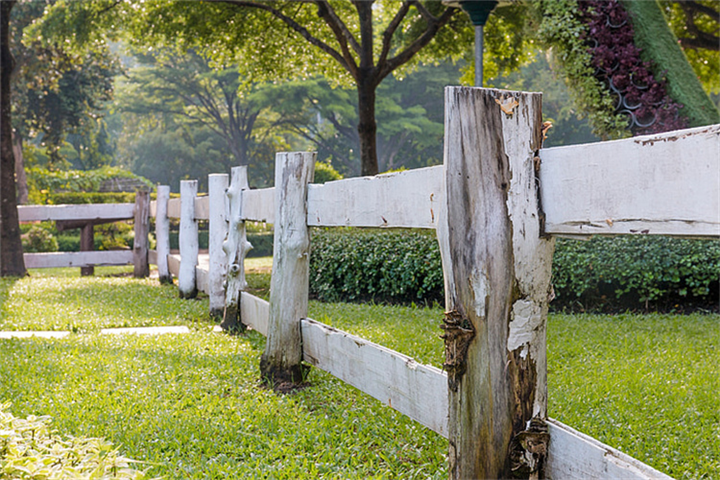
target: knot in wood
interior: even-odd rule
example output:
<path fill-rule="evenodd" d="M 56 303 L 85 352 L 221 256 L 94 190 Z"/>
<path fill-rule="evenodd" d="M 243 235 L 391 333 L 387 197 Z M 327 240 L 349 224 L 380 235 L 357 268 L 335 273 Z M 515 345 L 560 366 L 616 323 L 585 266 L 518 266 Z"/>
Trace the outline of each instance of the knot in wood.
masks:
<path fill-rule="evenodd" d="M 528 478 L 529 475 L 540 471 L 544 466 L 550 437 L 547 425 L 544 420 L 536 417 L 530 421 L 527 429 L 517 434 L 512 440 L 510 446 L 510 460 L 511 470 L 514 476 L 518 478 Z"/>
<path fill-rule="evenodd" d="M 448 374 L 448 384 L 451 390 L 456 392 L 460 381 L 466 369 L 466 358 L 469 345 L 475 335 L 475 331 L 473 325 L 467 318 L 462 316 L 457 310 L 445 312 L 443 323 L 440 327 L 444 332 L 441 336 L 445 344 L 445 362 L 442 367 Z"/>

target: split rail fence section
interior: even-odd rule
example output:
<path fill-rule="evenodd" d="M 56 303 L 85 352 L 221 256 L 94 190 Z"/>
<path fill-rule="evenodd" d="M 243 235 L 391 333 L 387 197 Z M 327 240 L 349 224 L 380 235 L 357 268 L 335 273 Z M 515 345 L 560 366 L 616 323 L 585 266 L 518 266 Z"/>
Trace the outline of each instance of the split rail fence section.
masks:
<path fill-rule="evenodd" d="M 162 267 L 161 240 L 166 235 L 158 230 L 158 264 L 161 276 L 177 275 L 181 296 L 192 297 L 199 288 L 209 294 L 211 311 L 223 317 L 224 328 L 236 328 L 241 323 L 269 337 L 264 357 L 283 344 L 285 357 L 299 356 L 306 362 L 328 372 L 450 439 L 450 478 L 499 478 L 514 472 L 532 478 L 617 478 L 644 479 L 669 477 L 616 450 L 547 417 L 546 326 L 554 236 L 646 234 L 720 238 L 720 125 L 596 144 L 541 149 L 541 95 L 485 89 L 447 87 L 444 166 L 311 185 L 315 155 L 310 153 L 278 153 L 274 188 L 249 190 L 244 166 L 233 168 L 231 181 L 226 174 L 210 175 L 209 197 L 196 197 L 197 182 L 182 181 L 180 200 L 152 205 L 161 229 L 161 215 L 180 216 L 180 257 L 168 256 L 168 266 Z M 444 371 L 418 363 L 404 355 L 307 318 L 309 227 L 435 228 L 442 252 L 447 310 L 443 325 L 446 354 Z M 245 237 L 244 221 L 268 222 L 276 226 L 270 303 L 246 293 L 243 260 L 250 246 Z M 197 219 L 210 219 L 209 266 L 198 264 Z"/>

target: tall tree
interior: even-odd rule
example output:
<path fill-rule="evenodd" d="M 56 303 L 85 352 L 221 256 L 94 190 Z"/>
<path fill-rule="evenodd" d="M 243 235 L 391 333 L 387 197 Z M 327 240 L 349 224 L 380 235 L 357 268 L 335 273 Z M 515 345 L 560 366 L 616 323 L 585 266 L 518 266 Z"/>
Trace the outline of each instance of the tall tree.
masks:
<path fill-rule="evenodd" d="M 123 25 L 135 42 L 171 43 L 200 49 L 221 64 L 239 63 L 255 79 L 301 78 L 320 73 L 338 83 L 353 85 L 357 94 L 361 171 L 362 175 L 372 175 L 378 172 L 375 108 L 377 87 L 389 74 L 414 66 L 419 60 L 462 56 L 468 49 L 471 32 L 466 16 L 457 14 L 459 10 L 436 1 L 330 1 L 323 0 L 274 2 L 265 1 L 209 0 L 202 2 L 152 2 L 103 0 L 99 2 L 76 2 L 61 0 L 51 11 L 46 23 L 47 27 L 64 30 L 67 36 L 83 42 L 94 38 L 98 31 L 113 25 Z M 102 25 L 93 31 L 87 27 Z"/>
<path fill-rule="evenodd" d="M 12 143 L 11 108 L 11 76 L 15 63 L 10 48 L 10 14 L 17 1 L 11 0 L 0 2 L 0 276 L 23 276 L 27 273 L 24 262 L 17 207 L 17 198 L 15 184 L 15 161 Z"/>

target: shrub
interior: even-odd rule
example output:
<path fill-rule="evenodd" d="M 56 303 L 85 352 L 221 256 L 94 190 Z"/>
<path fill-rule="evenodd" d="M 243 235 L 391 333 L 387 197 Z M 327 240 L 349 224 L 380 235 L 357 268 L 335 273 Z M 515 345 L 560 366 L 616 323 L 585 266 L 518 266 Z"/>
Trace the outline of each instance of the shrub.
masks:
<path fill-rule="evenodd" d="M 62 439 L 50 430 L 50 417 L 42 417 L 30 416 L 26 419 L 17 418 L 7 412 L 8 405 L 0 405 L 0 431 L 2 431 L 0 446 L 0 470 L 2 478 L 33 479 L 42 479 L 87 478 L 142 479 L 147 478 L 144 473 L 129 467 L 133 461 L 121 456 L 112 444 L 101 438 L 74 438 Z"/>
<path fill-rule="evenodd" d="M 60 193 L 49 193 L 47 197 L 47 203 L 56 205 L 71 204 L 90 204 L 113 203 L 135 203 L 135 193 L 125 192 L 62 192 Z"/>
<path fill-rule="evenodd" d="M 317 161 L 316 160 L 315 167 L 314 179 L 313 183 L 320 184 L 324 184 L 325 182 L 342 179 L 343 177 L 338 171 L 334 169 L 330 163 L 325 163 Z"/>
<path fill-rule="evenodd" d="M 34 225 L 29 229 L 27 233 L 23 234 L 21 238 L 24 253 L 49 252 L 54 252 L 58 251 L 58 242 L 51 232 L 39 225 Z"/>
<path fill-rule="evenodd" d="M 272 256 L 273 250 L 273 245 L 274 237 L 272 232 L 261 232 L 255 233 L 247 232 L 247 240 L 253 245 L 253 249 L 250 250 L 247 256 L 250 257 L 263 257 Z"/>
<path fill-rule="evenodd" d="M 310 293 L 322 301 L 371 301 L 411 302 L 421 300 L 428 302 L 442 300 L 443 284 L 442 271 L 437 243 L 433 232 L 409 231 L 395 231 L 391 232 L 344 229 L 326 230 L 313 230 L 310 263 Z"/>
<path fill-rule="evenodd" d="M 584 310 L 648 308 L 650 303 L 661 308 L 678 303 L 696 303 L 707 304 L 718 301 L 720 270 L 720 246 L 717 242 L 659 237 L 632 236 L 613 238 L 596 238 L 586 241 L 558 239 L 553 264 L 553 284 L 556 296 L 551 308 L 580 308 Z M 439 251 L 434 232 L 404 231 L 374 231 L 350 229 L 313 230 L 310 264 L 310 293 L 322 301 L 360 301 L 369 300 L 385 302 L 440 301 L 443 297 L 443 280 Z"/>

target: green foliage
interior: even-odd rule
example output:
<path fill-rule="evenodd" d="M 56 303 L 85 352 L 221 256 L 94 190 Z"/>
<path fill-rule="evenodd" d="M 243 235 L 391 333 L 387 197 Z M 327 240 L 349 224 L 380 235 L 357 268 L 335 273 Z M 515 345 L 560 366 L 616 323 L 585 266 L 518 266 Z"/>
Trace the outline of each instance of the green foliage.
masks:
<path fill-rule="evenodd" d="M 272 232 L 266 232 L 254 233 L 248 232 L 247 237 L 248 241 L 253 245 L 253 247 L 248 254 L 248 257 L 265 257 L 272 256 L 273 250 L 273 245 L 274 237 Z"/>
<path fill-rule="evenodd" d="M 615 113 L 615 98 L 609 94 L 609 89 L 594 76 L 595 69 L 591 63 L 592 58 L 585 42 L 587 26 L 581 21 L 577 0 L 533 0 L 531 3 L 540 41 L 547 48 L 552 48 L 553 59 L 561 67 L 570 89 L 575 105 L 582 111 L 586 113 L 593 128 L 594 133 L 604 138 L 623 138 L 629 136 L 628 124 L 626 116 Z"/>
<path fill-rule="evenodd" d="M 103 167 L 99 169 L 83 171 L 77 170 L 52 171 L 41 168 L 31 168 L 26 170 L 30 192 L 29 197 L 31 203 L 40 204 L 48 203 L 50 191 L 53 195 L 64 192 L 97 192 L 104 181 L 115 178 L 131 178 L 142 182 L 149 187 L 153 187 L 151 183 L 147 180 L 126 170 L 116 167 Z"/>
<path fill-rule="evenodd" d="M 399 232 L 381 232 L 338 229 L 334 230 L 314 230 L 312 234 L 310 264 L 310 293 L 322 301 L 362 301 L 367 300 L 405 302 L 420 301 L 431 303 L 442 299 L 443 279 L 437 244 L 433 233 L 417 231 Z"/>
<path fill-rule="evenodd" d="M 719 242 L 656 237 L 629 236 L 614 238 L 594 238 L 588 241 L 557 240 L 553 271 L 553 283 L 557 297 L 556 303 L 569 306 L 578 301 L 585 305 L 612 303 L 631 306 L 641 302 L 682 302 L 686 299 L 704 302 L 717 301 L 718 283 L 720 276 L 720 246 Z"/>
<path fill-rule="evenodd" d="M 323 184 L 329 181 L 332 181 L 341 179 L 344 177 L 329 163 L 316 161 L 315 166 L 313 183 L 319 184 Z"/>
<path fill-rule="evenodd" d="M 134 203 L 136 194 L 129 192 L 61 192 L 59 193 L 47 193 L 47 204 L 61 205 L 68 204 L 91 204 L 114 203 Z"/>
<path fill-rule="evenodd" d="M 53 252 L 58 251 L 58 242 L 54 235 L 49 230 L 38 225 L 34 225 L 29 230 L 29 231 L 21 236 L 24 253 L 43 252 Z"/>
<path fill-rule="evenodd" d="M 70 478 L 121 479 L 130 479 L 141 480 L 147 478 L 144 473 L 130 467 L 134 460 L 123 458 L 112 444 L 101 438 L 72 437 L 64 439 L 51 430 L 51 417 L 30 415 L 25 419 L 15 417 L 8 411 L 10 404 L 0 404 L 0 427 L 2 444 L 0 448 L 0 478 L 15 479 L 58 480 Z"/>

